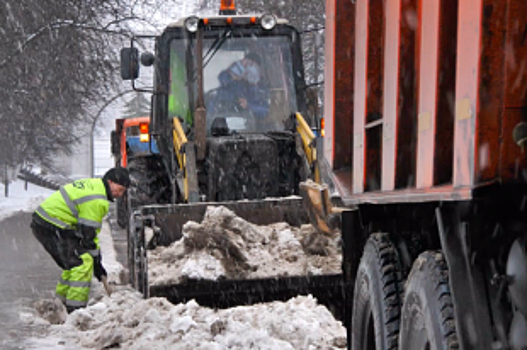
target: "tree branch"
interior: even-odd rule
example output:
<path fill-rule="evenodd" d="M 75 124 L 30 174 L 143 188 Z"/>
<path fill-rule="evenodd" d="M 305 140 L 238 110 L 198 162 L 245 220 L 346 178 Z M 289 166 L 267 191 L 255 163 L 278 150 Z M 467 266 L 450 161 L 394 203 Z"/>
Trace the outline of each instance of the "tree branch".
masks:
<path fill-rule="evenodd" d="M 40 28 L 34 33 L 29 35 L 23 42 L 19 44 L 17 49 L 0 62 L 0 70 L 6 67 L 8 63 L 18 55 L 22 54 L 27 46 L 32 42 L 42 36 L 45 32 L 57 29 L 71 28 L 71 27 L 98 32 L 103 32 L 109 34 L 117 35 L 121 35 L 131 37 L 131 34 L 125 31 L 117 31 L 106 29 L 114 23 L 118 23 L 118 21 L 113 21 L 109 24 L 102 28 L 92 26 L 81 23 L 77 23 L 73 21 L 57 21 L 46 25 Z M 122 20 L 131 20 L 135 18 L 131 17 Z"/>

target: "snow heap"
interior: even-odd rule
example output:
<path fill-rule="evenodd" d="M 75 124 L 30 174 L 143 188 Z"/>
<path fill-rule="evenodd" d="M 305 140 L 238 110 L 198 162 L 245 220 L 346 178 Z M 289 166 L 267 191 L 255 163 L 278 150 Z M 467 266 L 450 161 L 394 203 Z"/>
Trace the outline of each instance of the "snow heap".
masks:
<path fill-rule="evenodd" d="M 93 299 L 87 308 L 78 310 L 67 316 L 64 324 L 54 325 L 37 316 L 31 317 L 26 314 L 26 322 L 48 326 L 47 343 L 50 349 L 106 349 L 110 348 L 135 349 L 250 349 L 337 349 L 346 347 L 346 331 L 340 322 L 336 321 L 326 307 L 319 305 L 312 296 L 300 296 L 285 302 L 275 302 L 217 310 L 199 306 L 194 300 L 183 304 L 173 305 L 163 298 L 144 299 L 137 292 L 124 288 L 115 292 L 110 296 L 101 296 Z M 33 337 L 25 345 L 27 349 L 34 349 L 39 340 Z M 51 316 L 48 309 L 47 316 L 56 321 L 57 316 Z"/>
<path fill-rule="evenodd" d="M 145 299 L 128 285 L 115 285 L 111 296 L 106 295 L 101 283 L 93 281 L 89 306 L 68 315 L 59 300 L 40 299 L 30 308 L 24 308 L 20 313 L 20 319 L 30 332 L 19 348 L 36 350 L 129 349 L 164 349 L 296 349 L 344 349 L 346 345 L 346 331 L 341 322 L 337 321 L 325 306 L 321 305 L 311 296 L 299 296 L 286 302 L 272 302 L 217 310 L 200 306 L 194 301 L 175 305 L 162 298 Z M 340 250 L 337 239 L 319 236 L 310 225 L 295 228 L 283 223 L 266 226 L 257 226 L 243 220 L 224 207 L 210 207 L 201 225 L 190 221 L 183 229 L 184 237 L 170 247 L 157 249 L 149 255 L 149 268 L 158 283 L 185 278 L 234 278 L 315 274 L 340 273 Z M 105 265 L 112 281 L 116 281 L 122 267 L 112 263 L 114 252 L 108 256 L 112 244 L 109 226 L 105 224 L 100 235 Z"/>
<path fill-rule="evenodd" d="M 168 247 L 158 247 L 148 253 L 149 285 L 178 284 L 189 278 L 214 280 L 221 279 L 238 279 L 333 274 L 341 273 L 341 252 L 338 235 L 332 238 L 319 235 L 311 225 L 303 225 L 299 229 L 283 222 L 264 226 L 254 225 L 237 216 L 230 210 L 222 206 L 214 207 L 210 206 L 207 210 L 201 224 L 191 221 L 185 224 L 182 231 L 183 237 Z"/>

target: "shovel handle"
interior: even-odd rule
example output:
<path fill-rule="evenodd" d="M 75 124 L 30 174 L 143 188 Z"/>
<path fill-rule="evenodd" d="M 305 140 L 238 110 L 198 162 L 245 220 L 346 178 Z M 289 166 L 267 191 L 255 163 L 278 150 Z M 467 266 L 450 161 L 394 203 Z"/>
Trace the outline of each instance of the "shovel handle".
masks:
<path fill-rule="evenodd" d="M 101 280 L 108 295 L 111 296 L 112 292 L 112 289 L 108 282 L 107 277 L 108 276 L 103 276 L 102 275 Z"/>

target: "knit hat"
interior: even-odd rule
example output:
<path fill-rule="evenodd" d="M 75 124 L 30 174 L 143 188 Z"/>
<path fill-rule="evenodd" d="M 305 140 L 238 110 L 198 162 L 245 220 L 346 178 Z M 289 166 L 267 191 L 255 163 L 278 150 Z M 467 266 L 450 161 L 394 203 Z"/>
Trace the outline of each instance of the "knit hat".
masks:
<path fill-rule="evenodd" d="M 119 168 L 113 168 L 107 171 L 103 177 L 104 182 L 109 180 L 113 182 L 123 186 L 127 188 L 130 186 L 130 179 L 129 174 L 127 169 L 118 167 Z"/>

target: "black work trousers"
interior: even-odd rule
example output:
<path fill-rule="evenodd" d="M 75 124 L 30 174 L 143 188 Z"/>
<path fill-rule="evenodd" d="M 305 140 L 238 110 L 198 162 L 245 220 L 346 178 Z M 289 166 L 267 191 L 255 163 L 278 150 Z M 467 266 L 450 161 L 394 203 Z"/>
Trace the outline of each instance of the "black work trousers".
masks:
<path fill-rule="evenodd" d="M 32 220 L 31 227 L 34 235 L 37 239 L 58 265 L 64 270 L 69 270 L 84 263 L 79 256 L 87 251 L 82 247 L 80 239 L 75 235 L 73 231 L 67 230 L 63 230 L 50 224 L 48 225 L 42 225 L 36 220 Z"/>

